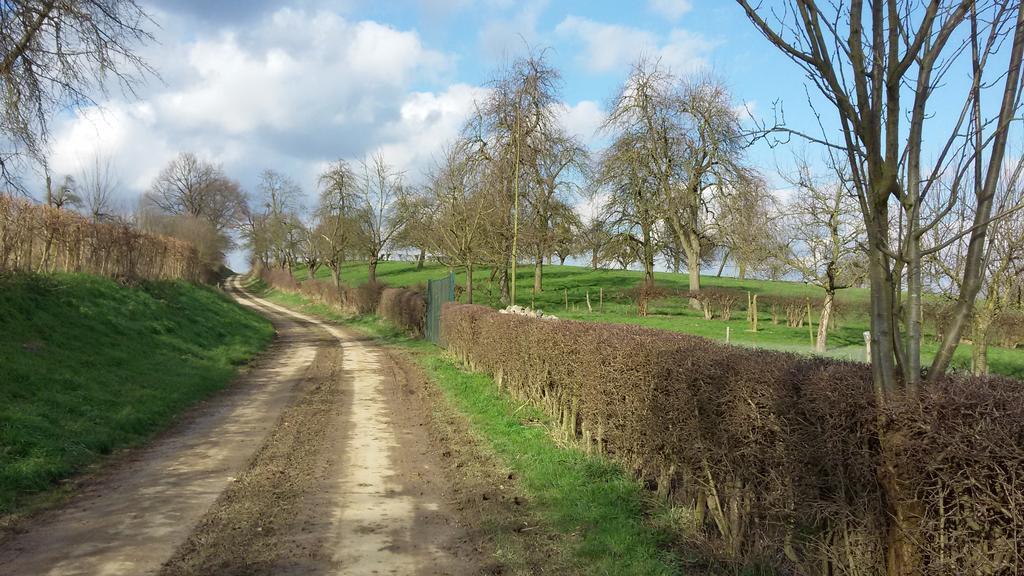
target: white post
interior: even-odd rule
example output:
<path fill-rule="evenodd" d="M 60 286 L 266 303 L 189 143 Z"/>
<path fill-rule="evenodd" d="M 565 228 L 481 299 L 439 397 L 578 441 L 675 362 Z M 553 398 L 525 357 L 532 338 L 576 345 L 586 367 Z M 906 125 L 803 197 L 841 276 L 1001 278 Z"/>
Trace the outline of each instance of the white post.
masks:
<path fill-rule="evenodd" d="M 865 356 L 865 361 L 870 364 L 872 360 L 871 357 L 871 335 L 870 331 L 864 331 L 863 334 L 866 349 Z"/>
<path fill-rule="evenodd" d="M 728 343 L 730 342 L 730 333 L 731 329 L 728 325 L 726 328 L 726 338 L 725 342 Z"/>

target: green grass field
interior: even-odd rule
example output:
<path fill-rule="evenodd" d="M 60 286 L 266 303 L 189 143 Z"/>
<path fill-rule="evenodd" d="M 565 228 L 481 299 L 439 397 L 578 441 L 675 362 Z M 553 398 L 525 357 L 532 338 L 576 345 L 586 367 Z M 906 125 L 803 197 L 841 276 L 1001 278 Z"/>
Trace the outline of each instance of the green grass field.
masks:
<path fill-rule="evenodd" d="M 423 340 L 409 338 L 375 316 L 351 317 L 329 306 L 311 302 L 301 295 L 270 289 L 258 281 L 248 285 L 250 290 L 275 303 L 356 328 L 408 353 L 423 367 L 451 405 L 469 419 L 474 431 L 516 475 L 545 523 L 562 535 L 565 557 L 551 561 L 575 567 L 574 573 L 612 575 L 663 575 L 680 573 L 681 558 L 667 550 L 681 520 L 676 510 L 651 495 L 619 465 L 557 442 L 550 432 L 557 427 L 544 414 L 501 393 L 490 376 L 465 371 L 457 366 L 438 348 Z M 514 553 L 505 550 L 504 561 L 515 565 Z M 489 535 L 500 540 L 500 533 Z"/>
<path fill-rule="evenodd" d="M 535 307 L 562 318 L 590 321 L 636 324 L 649 327 L 699 335 L 717 340 L 726 340 L 726 327 L 730 327 L 730 341 L 735 344 L 812 354 L 811 336 L 806 323 L 803 328 L 790 328 L 783 323 L 776 325 L 771 323 L 768 311 L 762 307 L 759 315 L 759 331 L 753 334 L 742 310 L 728 322 L 719 319 L 705 320 L 701 312 L 690 308 L 685 298 L 677 297 L 653 301 L 647 317 L 638 317 L 633 300 L 622 293 L 638 285 L 643 278 L 639 271 L 601 270 L 572 266 L 544 266 L 544 292 L 533 294 L 533 265 L 520 267 L 518 272 L 519 304 Z M 866 289 L 853 288 L 841 291 L 838 298 L 841 309 L 845 303 L 847 312 L 840 315 L 836 330 L 830 333 L 827 356 L 855 360 L 864 360 L 863 332 L 868 330 L 868 318 L 859 312 L 870 296 Z M 702 287 L 733 288 L 767 296 L 795 296 L 819 299 L 824 295 L 820 289 L 798 282 L 742 280 L 726 277 L 702 276 Z M 417 271 L 415 263 L 388 261 L 379 263 L 377 280 L 396 287 L 424 285 L 429 279 L 442 278 L 448 274 L 447 268 L 437 264 L 429 264 Z M 1024 378 L 1024 351 L 989 347 L 989 366 L 994 373 Z M 500 306 L 498 285 L 489 281 L 489 269 L 475 271 L 474 294 L 476 303 L 496 307 Z M 657 286 L 675 290 L 685 290 L 689 287 L 687 274 L 660 272 L 655 274 Z M 367 282 L 367 266 L 363 263 L 356 262 L 345 265 L 342 274 L 343 281 L 353 286 Z M 970 344 L 959 346 L 953 362 L 953 369 L 966 370 L 970 367 Z M 924 359 L 929 360 L 938 347 L 932 338 L 926 338 L 923 347 Z M 456 281 L 461 287 L 465 284 L 465 274 L 457 270 Z M 307 279 L 306 271 L 300 268 L 295 273 L 297 279 Z M 329 271 L 325 268 L 318 271 L 318 278 L 329 278 Z M 588 293 L 593 311 L 589 311 L 586 304 Z M 815 319 L 820 311 L 813 310 Z"/>
<path fill-rule="evenodd" d="M 33 495 L 55 487 L 57 482 L 118 448 L 138 444 L 169 424 L 180 411 L 226 385 L 240 366 L 270 342 L 274 330 L 266 320 L 214 290 L 181 282 L 150 282 L 127 288 L 109 279 L 77 274 L 19 275 L 0 276 L 0 514 L 18 510 L 41 498 Z"/>

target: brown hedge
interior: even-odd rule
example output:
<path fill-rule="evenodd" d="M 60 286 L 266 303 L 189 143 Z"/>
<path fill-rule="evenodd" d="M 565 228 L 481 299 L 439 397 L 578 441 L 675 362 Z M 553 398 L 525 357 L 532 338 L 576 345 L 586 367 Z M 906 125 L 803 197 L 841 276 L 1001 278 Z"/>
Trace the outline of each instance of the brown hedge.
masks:
<path fill-rule="evenodd" d="M 442 310 L 442 338 L 449 350 L 469 366 L 494 374 L 500 387 L 549 411 L 572 437 L 623 462 L 644 480 L 692 511 L 694 522 L 725 560 L 766 562 L 788 572 L 804 574 L 883 574 L 891 520 L 889 499 L 898 493 L 917 506 L 917 521 L 901 525 L 908 540 L 915 543 L 923 574 L 1017 574 L 1024 560 L 1024 472 L 1024 386 L 1013 379 L 948 379 L 913 397 L 894 398 L 882 409 L 876 404 L 868 365 L 725 345 L 698 337 L 631 326 L 543 320 L 497 313 L 485 307 L 450 304 Z M 883 490 L 882 478 L 895 478 L 898 492 Z"/>
<path fill-rule="evenodd" d="M 381 293 L 377 310 L 379 316 L 389 321 L 403 330 L 415 335 L 422 335 L 424 331 L 426 308 L 426 300 L 422 292 L 408 289 L 384 288 Z"/>
<path fill-rule="evenodd" d="M 125 279 L 183 279 L 191 281 L 203 280 L 207 271 L 202 268 L 197 251 L 188 243 L 167 237 L 145 233 L 126 223 L 96 223 L 72 212 L 0 194 L 0 271 L 9 270 L 39 272 L 83 272 Z"/>
<path fill-rule="evenodd" d="M 416 293 L 410 290 L 394 289 L 398 294 L 392 294 L 387 302 L 382 301 L 390 289 L 381 283 L 367 283 L 354 287 L 343 285 L 336 287 L 333 283 L 321 280 L 308 280 L 300 282 L 286 270 L 260 268 L 256 272 L 259 277 L 270 286 L 287 291 L 300 293 L 317 301 L 340 308 L 350 313 L 360 315 L 378 313 L 406 329 L 418 333 L 422 333 L 423 319 L 416 321 L 416 315 L 424 316 L 425 312 L 425 303 L 416 303 L 414 298 L 403 293 Z M 422 311 L 417 311 L 417 306 L 421 306 Z"/>

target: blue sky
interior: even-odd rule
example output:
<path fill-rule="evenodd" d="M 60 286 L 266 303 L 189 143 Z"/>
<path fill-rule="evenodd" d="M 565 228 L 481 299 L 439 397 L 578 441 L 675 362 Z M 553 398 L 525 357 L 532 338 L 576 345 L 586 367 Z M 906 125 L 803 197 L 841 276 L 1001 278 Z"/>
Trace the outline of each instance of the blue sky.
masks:
<path fill-rule="evenodd" d="M 639 54 L 654 55 L 680 73 L 710 71 L 730 85 L 738 105 L 748 103 L 757 114 L 770 114 L 772 101 L 784 100 L 789 121 L 799 123 L 806 107 L 801 75 L 756 33 L 735 4 L 721 0 L 656 0 L 629 2 L 470 0 L 403 0 L 391 2 L 304 0 L 293 2 L 253 1 L 153 0 L 147 6 L 156 23 L 157 42 L 143 49 L 144 56 L 160 72 L 133 98 L 115 92 L 97 99 L 99 104 L 63 118 L 54 129 L 52 171 L 76 174 L 96 156 L 112 160 L 126 203 L 144 191 L 162 166 L 180 151 L 189 150 L 218 163 L 248 188 L 254 188 L 261 169 L 272 168 L 293 176 L 312 198 L 318 171 L 334 158 L 357 159 L 379 150 L 415 180 L 445 142 L 453 138 L 496 67 L 529 46 L 546 49 L 563 76 L 564 120 L 568 128 L 589 141 L 602 118 L 605 105 Z M 751 151 L 752 161 L 774 172 L 774 153 L 764 147 Z"/>

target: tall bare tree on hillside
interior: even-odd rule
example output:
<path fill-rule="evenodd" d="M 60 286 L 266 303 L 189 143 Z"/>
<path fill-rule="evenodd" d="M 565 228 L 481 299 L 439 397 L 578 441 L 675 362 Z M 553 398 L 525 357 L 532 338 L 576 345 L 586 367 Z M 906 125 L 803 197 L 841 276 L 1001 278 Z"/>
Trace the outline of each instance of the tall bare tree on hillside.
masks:
<path fill-rule="evenodd" d="M 787 249 L 784 258 L 789 267 L 799 273 L 805 282 L 820 288 L 825 292 L 819 319 L 819 325 L 815 348 L 819 352 L 825 352 L 827 347 L 828 329 L 834 310 L 837 292 L 858 284 L 865 275 L 865 260 L 861 245 L 864 235 L 864 228 L 855 199 L 850 190 L 848 180 L 822 178 L 815 175 L 807 162 L 798 166 L 797 176 L 790 181 L 796 188 L 795 196 L 785 208 L 786 213 Z"/>
<path fill-rule="evenodd" d="M 821 3 L 810 0 L 788 0 L 772 11 L 748 0 L 737 0 L 753 24 L 776 47 L 800 67 L 829 104 L 840 127 L 837 138 L 790 131 L 822 144 L 850 167 L 851 182 L 860 204 L 867 232 L 871 293 L 872 363 L 876 390 L 880 400 L 903 386 L 914 392 L 922 379 L 921 348 L 922 259 L 942 246 L 924 247 L 922 240 L 954 203 L 948 203 L 933 218 L 923 215 L 923 206 L 942 174 L 955 174 L 951 198 L 969 197 L 975 207 L 973 224 L 964 233 L 970 238 L 954 319 L 927 373 L 936 378 L 946 371 L 983 283 L 983 252 L 993 215 L 993 198 L 999 182 L 1011 124 L 1020 108 L 1022 56 L 1024 52 L 1024 15 L 1017 0 L 928 0 L 890 0 L 874 2 Z M 949 74 L 965 72 L 972 81 L 962 90 L 946 81 Z M 937 145 L 925 151 L 925 141 Z M 950 110 L 951 98 L 960 103 Z M 974 187 L 966 186 L 968 174 Z"/>
<path fill-rule="evenodd" d="M 731 186 L 719 190 L 715 195 L 714 203 L 713 240 L 722 249 L 719 276 L 729 260 L 735 262 L 737 277 L 741 280 L 746 278 L 748 271 L 754 268 L 764 273 L 786 253 L 783 245 L 779 206 L 774 196 L 769 192 L 764 178 L 750 171 L 745 171 Z"/>
<path fill-rule="evenodd" d="M 358 205 L 358 184 L 356 174 L 349 163 L 343 160 L 337 160 L 329 165 L 319 176 L 320 195 L 316 211 L 317 224 L 315 230 L 318 236 L 320 248 L 319 252 L 324 264 L 330 269 L 335 288 L 341 288 L 341 268 L 346 260 L 347 253 L 353 249 L 360 225 L 355 213 Z"/>
<path fill-rule="evenodd" d="M 572 166 L 574 160 L 566 162 L 567 154 L 578 152 L 579 148 L 561 129 L 558 120 L 560 74 L 547 61 L 545 51 L 517 58 L 497 73 L 489 95 L 467 127 L 466 134 L 481 156 L 486 159 L 490 173 L 487 182 L 497 205 L 504 204 L 503 213 L 494 213 L 492 223 L 502 242 L 494 244 L 497 269 L 502 287 L 503 298 L 515 304 L 517 267 L 520 257 L 522 228 L 529 223 L 524 216 L 531 201 L 535 218 L 532 224 L 548 233 L 546 202 L 564 189 L 563 172 Z M 542 263 L 535 267 L 535 284 L 541 281 Z"/>
<path fill-rule="evenodd" d="M 466 142 L 459 141 L 447 148 L 442 159 L 431 173 L 428 189 L 435 207 L 431 237 L 433 241 L 433 251 L 441 262 L 451 267 L 462 267 L 466 273 L 466 299 L 469 304 L 474 300 L 474 269 L 484 259 L 483 237 L 487 220 L 496 207 L 485 194 L 483 173 L 484 163 L 475 158 Z"/>
<path fill-rule="evenodd" d="M 3 92 L 3 105 L 0 109 L 0 138 L 4 143 L 0 149 L 0 180 L 9 185 L 17 185 L 17 167 L 27 161 L 45 166 L 51 116 L 63 110 L 91 103 L 97 92 L 103 92 L 112 79 L 129 93 L 152 71 L 136 52 L 137 48 L 153 39 L 149 30 L 153 23 L 136 0 L 86 0 L 73 2 L 49 0 L 10 0 L 4 2 L 0 15 L 0 80 Z"/>
<path fill-rule="evenodd" d="M 603 130 L 614 139 L 603 155 L 600 164 L 600 182 L 609 192 L 607 208 L 615 234 L 634 244 L 644 270 L 644 284 L 653 286 L 655 259 L 658 249 L 657 228 L 662 219 L 678 165 L 675 144 L 680 140 L 676 120 L 675 77 L 656 63 L 642 58 L 633 67 L 627 79 L 617 92 Z"/>
<path fill-rule="evenodd" d="M 360 223 L 364 251 L 368 258 L 368 274 L 370 282 L 375 282 L 377 266 L 385 251 L 409 219 L 410 215 L 404 208 L 410 191 L 404 182 L 402 173 L 387 163 L 382 154 L 378 153 L 362 162 L 357 180 L 356 192 L 357 204 L 355 212 Z"/>
<path fill-rule="evenodd" d="M 666 221 L 676 243 L 686 255 L 690 292 L 700 291 L 700 265 L 704 248 L 710 241 L 714 224 L 710 216 L 708 207 L 716 193 L 722 195 L 749 193 L 754 189 L 746 187 L 746 179 L 751 177 L 741 162 L 746 142 L 737 111 L 724 84 L 710 76 L 698 76 L 682 82 L 675 96 L 675 105 L 679 109 L 672 114 L 672 121 L 679 125 L 674 132 L 667 133 L 677 141 L 665 143 L 671 157 L 665 173 L 668 180 L 666 191 L 667 206 Z M 731 208 L 733 204 L 722 204 Z"/>

